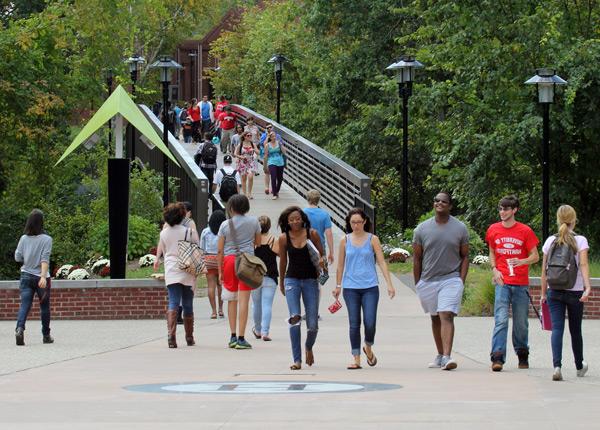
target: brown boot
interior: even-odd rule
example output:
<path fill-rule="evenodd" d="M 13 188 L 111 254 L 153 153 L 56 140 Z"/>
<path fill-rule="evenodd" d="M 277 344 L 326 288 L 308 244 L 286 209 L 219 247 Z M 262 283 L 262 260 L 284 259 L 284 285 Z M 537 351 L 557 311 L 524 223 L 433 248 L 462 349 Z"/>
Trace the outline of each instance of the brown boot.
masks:
<path fill-rule="evenodd" d="M 188 346 L 192 346 L 195 345 L 194 336 L 193 338 L 194 322 L 194 316 L 192 315 L 190 316 L 184 316 L 183 319 L 185 332 L 186 340 Z"/>
<path fill-rule="evenodd" d="M 169 348 L 177 348 L 176 338 L 177 316 L 178 310 L 168 310 L 167 313 L 167 317 L 168 339 L 168 344 Z"/>

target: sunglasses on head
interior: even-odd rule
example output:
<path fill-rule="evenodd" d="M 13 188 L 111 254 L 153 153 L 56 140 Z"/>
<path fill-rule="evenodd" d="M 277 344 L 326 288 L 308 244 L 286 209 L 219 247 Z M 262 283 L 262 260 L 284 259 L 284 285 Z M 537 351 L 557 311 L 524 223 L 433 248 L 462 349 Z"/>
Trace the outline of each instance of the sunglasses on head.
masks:
<path fill-rule="evenodd" d="M 438 203 L 449 204 L 449 201 L 441 199 L 435 198 L 434 199 L 434 203 Z"/>

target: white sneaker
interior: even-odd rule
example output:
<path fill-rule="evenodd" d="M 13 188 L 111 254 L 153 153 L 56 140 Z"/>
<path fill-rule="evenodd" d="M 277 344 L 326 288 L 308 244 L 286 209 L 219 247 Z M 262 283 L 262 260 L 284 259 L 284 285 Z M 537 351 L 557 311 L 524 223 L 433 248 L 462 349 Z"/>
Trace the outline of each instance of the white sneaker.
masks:
<path fill-rule="evenodd" d="M 576 373 L 577 375 L 577 377 L 582 377 L 587 373 L 588 369 L 588 365 L 584 360 L 582 363 L 582 369 L 578 369 Z"/>
<path fill-rule="evenodd" d="M 452 370 L 457 368 L 457 363 L 449 356 L 444 356 L 442 359 L 441 366 L 441 370 Z"/>
<path fill-rule="evenodd" d="M 560 367 L 555 367 L 554 370 L 552 377 L 552 380 L 555 381 L 562 381 L 563 379 L 561 369 Z"/>
<path fill-rule="evenodd" d="M 428 364 L 428 368 L 440 368 L 441 366 L 442 359 L 443 355 L 439 354 L 435 357 L 434 361 Z"/>

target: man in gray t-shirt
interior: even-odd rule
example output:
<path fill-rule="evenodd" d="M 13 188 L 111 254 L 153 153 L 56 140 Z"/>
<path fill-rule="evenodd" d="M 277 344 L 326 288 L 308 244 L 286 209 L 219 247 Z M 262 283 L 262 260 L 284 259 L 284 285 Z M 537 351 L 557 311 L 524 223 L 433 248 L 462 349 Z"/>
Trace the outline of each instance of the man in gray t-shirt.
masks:
<path fill-rule="evenodd" d="M 453 318 L 459 312 L 465 280 L 468 270 L 468 232 L 464 224 L 450 215 L 452 201 L 449 193 L 439 192 L 434 199 L 435 216 L 419 224 L 414 232 L 413 241 L 414 262 L 413 271 L 417 294 L 426 313 L 431 314 L 432 330 L 438 354 L 429 367 L 447 370 L 455 369 L 458 365 L 451 357 L 451 353 L 454 334 L 454 325 Z"/>

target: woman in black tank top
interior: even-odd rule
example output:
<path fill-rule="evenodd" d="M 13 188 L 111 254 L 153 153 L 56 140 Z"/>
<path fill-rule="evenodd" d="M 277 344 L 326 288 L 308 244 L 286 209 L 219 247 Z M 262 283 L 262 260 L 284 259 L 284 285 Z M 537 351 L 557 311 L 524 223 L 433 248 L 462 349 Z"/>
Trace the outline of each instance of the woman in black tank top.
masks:
<path fill-rule="evenodd" d="M 262 285 L 258 288 L 252 291 L 254 327 L 252 331 L 256 339 L 263 339 L 263 341 L 270 341 L 269 332 L 272 313 L 272 305 L 277 286 L 279 274 L 276 260 L 279 250 L 279 244 L 275 237 L 270 233 L 271 223 L 269 217 L 262 215 L 258 219 L 261 229 L 261 240 L 260 245 L 255 248 L 255 256 L 259 257 L 266 265 L 267 271 L 264 277 Z"/>
<path fill-rule="evenodd" d="M 298 371 L 301 367 L 301 334 L 300 330 L 301 316 L 301 309 L 300 300 L 304 304 L 306 316 L 307 334 L 305 345 L 305 363 L 310 366 L 314 363 L 313 346 L 315 342 L 318 330 L 318 312 L 319 290 L 317 279 L 318 275 L 317 270 L 311 261 L 309 246 L 315 246 L 321 258 L 319 264 L 323 264 L 322 256 L 323 251 L 318 233 L 310 227 L 309 219 L 302 209 L 295 205 L 284 210 L 280 216 L 279 223 L 282 233 L 279 237 L 279 272 L 283 275 L 279 279 L 279 286 L 282 293 L 286 298 L 289 314 L 290 335 L 292 347 L 293 363 L 290 368 Z"/>

